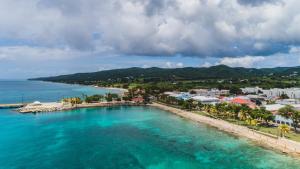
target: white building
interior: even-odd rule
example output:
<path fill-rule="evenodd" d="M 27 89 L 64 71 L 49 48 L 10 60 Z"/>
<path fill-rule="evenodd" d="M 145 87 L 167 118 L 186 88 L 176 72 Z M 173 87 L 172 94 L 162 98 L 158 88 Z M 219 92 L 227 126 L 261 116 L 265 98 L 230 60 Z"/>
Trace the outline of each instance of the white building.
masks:
<path fill-rule="evenodd" d="M 192 98 L 193 100 L 201 102 L 203 104 L 215 104 L 220 102 L 221 101 L 217 98 L 213 97 L 199 96 L 193 96 Z"/>
<path fill-rule="evenodd" d="M 192 89 L 191 91 L 197 92 L 196 93 L 197 95 L 204 96 L 210 96 L 214 97 L 222 95 L 227 95 L 229 94 L 229 90 L 225 90 L 213 89 Z"/>
<path fill-rule="evenodd" d="M 241 88 L 242 92 L 245 94 L 258 94 L 261 90 L 262 92 L 262 88 L 256 87 L 244 87 L 246 88 Z"/>
<path fill-rule="evenodd" d="M 288 119 L 284 117 L 279 115 L 275 115 L 275 121 L 274 119 L 275 123 L 280 124 L 284 124 L 288 125 L 292 127 L 293 123 L 294 122 L 290 119 Z"/>
<path fill-rule="evenodd" d="M 262 90 L 263 94 L 265 94 L 268 98 L 272 98 L 281 96 L 282 94 L 286 94 L 289 98 L 294 99 L 300 99 L 300 88 L 289 88 L 285 89 L 273 88 L 274 89 L 266 90 Z"/>

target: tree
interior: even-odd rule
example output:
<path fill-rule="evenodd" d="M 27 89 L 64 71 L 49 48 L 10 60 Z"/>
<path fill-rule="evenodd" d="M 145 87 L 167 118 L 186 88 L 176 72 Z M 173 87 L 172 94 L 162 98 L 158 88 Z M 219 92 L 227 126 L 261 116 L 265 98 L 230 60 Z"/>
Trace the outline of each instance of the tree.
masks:
<path fill-rule="evenodd" d="M 237 95 L 242 94 L 242 90 L 239 88 L 235 86 L 232 86 L 229 91 L 231 95 L 232 94 L 233 94 Z"/>
<path fill-rule="evenodd" d="M 284 124 L 282 124 L 278 126 L 278 128 L 280 131 L 281 138 L 282 137 L 286 136 L 284 135 L 288 133 L 289 133 L 290 129 L 288 125 Z"/>
<path fill-rule="evenodd" d="M 286 105 L 286 106 L 280 109 L 278 110 L 280 111 L 278 111 L 280 115 L 288 119 L 291 119 L 293 122 L 293 124 L 292 124 L 294 128 L 295 132 L 297 132 L 298 122 L 299 124 L 300 118 L 300 112 L 296 110 L 293 106 L 289 105 Z"/>
<path fill-rule="evenodd" d="M 283 93 L 284 94 L 281 94 L 279 98 L 282 99 L 289 99 L 289 96 L 287 94 Z"/>
<path fill-rule="evenodd" d="M 269 122 L 274 120 L 275 117 L 274 116 L 270 111 L 266 110 L 266 108 L 265 107 L 261 107 L 260 110 L 260 117 L 264 120 L 267 125 L 269 125 Z"/>
<path fill-rule="evenodd" d="M 102 100 L 104 97 L 103 95 L 94 95 L 90 96 L 86 96 L 85 98 L 85 102 L 90 103 L 94 102 L 98 102 Z"/>
<path fill-rule="evenodd" d="M 197 94 L 197 92 L 193 90 L 192 90 L 188 93 L 193 94 Z"/>

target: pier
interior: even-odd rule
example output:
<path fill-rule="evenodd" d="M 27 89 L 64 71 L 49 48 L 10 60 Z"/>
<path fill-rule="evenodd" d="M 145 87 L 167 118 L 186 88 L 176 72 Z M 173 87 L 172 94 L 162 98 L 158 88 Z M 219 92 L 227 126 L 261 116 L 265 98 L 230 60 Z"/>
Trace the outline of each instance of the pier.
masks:
<path fill-rule="evenodd" d="M 21 103 L 18 103 L 14 104 L 0 104 L 0 109 L 4 109 L 19 108 L 24 107 L 26 104 Z"/>

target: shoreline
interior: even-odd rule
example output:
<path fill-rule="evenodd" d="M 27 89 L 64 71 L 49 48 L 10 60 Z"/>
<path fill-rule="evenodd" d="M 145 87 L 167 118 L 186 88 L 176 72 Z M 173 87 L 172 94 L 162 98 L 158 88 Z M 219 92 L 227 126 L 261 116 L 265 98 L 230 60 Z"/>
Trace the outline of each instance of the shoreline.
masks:
<path fill-rule="evenodd" d="M 124 93 L 124 92 L 128 92 L 128 90 L 123 88 L 110 87 L 106 87 L 96 86 L 91 85 L 91 87 L 104 89 L 113 90 L 117 90 Z"/>
<path fill-rule="evenodd" d="M 299 158 L 300 156 L 300 143 L 280 137 L 276 138 L 269 136 L 268 137 L 266 132 L 266 134 L 247 128 L 247 127 L 234 124 L 228 122 L 223 120 L 215 119 L 197 114 L 192 112 L 187 111 L 175 108 L 161 104 L 157 103 L 153 103 L 148 105 L 162 110 L 167 111 L 184 118 L 199 123 L 208 125 L 212 127 L 214 127 L 221 131 L 240 137 L 246 138 L 250 140 L 256 144 L 260 146 L 284 153 Z"/>

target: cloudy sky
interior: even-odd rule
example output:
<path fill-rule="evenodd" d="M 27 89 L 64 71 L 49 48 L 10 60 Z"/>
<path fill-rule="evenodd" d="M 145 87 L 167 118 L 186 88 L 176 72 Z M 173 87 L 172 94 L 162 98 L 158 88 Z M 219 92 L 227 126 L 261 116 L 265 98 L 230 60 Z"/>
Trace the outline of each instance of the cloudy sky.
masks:
<path fill-rule="evenodd" d="M 168 68 L 189 66 L 200 67 L 222 64 L 231 66 L 254 67 L 300 66 L 300 0 L 295 0 L 0 0 L 0 78 L 23 78 L 102 70 L 135 66 L 142 67 L 150 67 L 155 66 Z"/>

